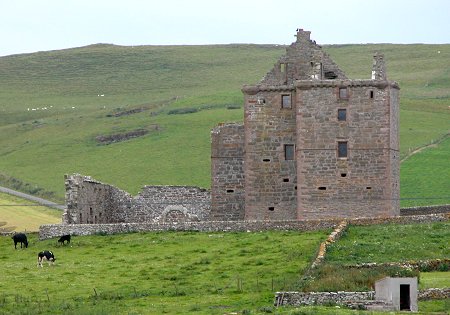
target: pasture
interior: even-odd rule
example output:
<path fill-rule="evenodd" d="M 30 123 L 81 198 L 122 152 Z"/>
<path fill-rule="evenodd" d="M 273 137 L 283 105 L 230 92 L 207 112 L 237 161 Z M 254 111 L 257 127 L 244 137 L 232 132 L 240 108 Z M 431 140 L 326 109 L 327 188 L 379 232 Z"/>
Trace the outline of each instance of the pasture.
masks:
<path fill-rule="evenodd" d="M 325 307 L 309 307 L 298 309 L 287 307 L 275 309 L 273 305 L 273 292 L 285 290 L 301 290 L 306 288 L 301 276 L 314 258 L 320 242 L 326 238 L 330 231 L 306 232 L 278 232 L 239 233 L 159 232 L 114 235 L 74 236 L 70 245 L 58 245 L 57 238 L 38 242 L 36 234 L 29 234 L 29 249 L 15 250 L 10 237 L 0 237 L 0 263 L 2 267 L 0 286 L 0 313 L 45 314 L 232 314 L 331 314 L 375 314 Z M 348 278 L 341 278 L 345 273 L 341 266 L 359 261 L 372 262 L 384 262 L 449 257 L 447 242 L 449 226 L 448 222 L 427 224 L 397 225 L 385 225 L 371 226 L 366 233 L 364 227 L 350 227 L 346 235 L 334 245 L 326 262 L 337 267 L 330 276 L 333 280 L 329 281 L 324 273 L 313 280 L 325 290 L 330 290 L 339 282 L 357 290 L 358 281 L 366 281 L 371 275 L 352 275 Z M 448 272 L 420 273 L 420 288 L 449 287 Z M 56 257 L 55 266 L 37 267 L 37 253 L 44 249 L 52 250 Z M 419 307 L 429 312 L 438 311 L 443 312 L 447 307 L 444 301 L 420 302 Z M 405 256 L 397 253 L 401 249 L 410 254 Z M 354 257 L 366 257 L 360 261 Z"/>
<path fill-rule="evenodd" d="M 273 291 L 293 289 L 298 279 L 313 258 L 319 243 L 325 239 L 329 231 L 307 233 L 287 232 L 242 233 L 178 233 L 172 232 L 156 233 L 138 233 L 108 236 L 74 236 L 70 246 L 57 246 L 57 239 L 38 241 L 35 234 L 29 235 L 29 247 L 25 250 L 14 250 L 10 237 L 0 237 L 0 263 L 2 267 L 0 286 L 0 313 L 29 313 L 32 309 L 35 314 L 61 313 L 86 314 L 220 314 L 256 310 L 273 305 Z M 37 267 L 37 253 L 45 249 L 52 250 L 56 258 L 55 266 Z"/>

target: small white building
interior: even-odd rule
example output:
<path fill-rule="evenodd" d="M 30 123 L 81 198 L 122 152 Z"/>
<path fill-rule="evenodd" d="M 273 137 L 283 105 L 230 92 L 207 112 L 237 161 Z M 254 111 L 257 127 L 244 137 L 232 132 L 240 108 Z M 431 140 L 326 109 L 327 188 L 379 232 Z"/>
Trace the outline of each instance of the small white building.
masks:
<path fill-rule="evenodd" d="M 382 300 L 394 306 L 395 310 L 400 311 L 407 311 L 418 312 L 417 296 L 418 298 L 418 286 L 417 277 L 409 278 L 395 278 L 387 277 L 375 282 L 375 300 Z"/>

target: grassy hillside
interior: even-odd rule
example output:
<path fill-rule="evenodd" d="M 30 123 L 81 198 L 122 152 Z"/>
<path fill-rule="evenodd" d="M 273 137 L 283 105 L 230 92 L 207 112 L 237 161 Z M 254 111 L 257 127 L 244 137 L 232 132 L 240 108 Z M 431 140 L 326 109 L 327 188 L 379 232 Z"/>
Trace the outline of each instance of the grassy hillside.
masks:
<path fill-rule="evenodd" d="M 90 175 L 102 181 L 113 184 L 134 194 L 145 184 L 178 184 L 210 187 L 210 129 L 218 123 L 228 121 L 243 121 L 241 86 L 247 83 L 257 83 L 284 52 L 284 47 L 272 45 L 168 46 L 125 47 L 109 45 L 93 45 L 74 49 L 0 57 L 0 173 L 9 187 L 12 178 L 57 194 L 52 199 L 62 199 L 64 191 L 63 174 L 75 172 Z M 450 45 L 380 45 L 328 46 L 324 48 L 351 78 L 370 78 L 373 51 L 378 50 L 385 53 L 388 64 L 388 76 L 401 84 L 401 155 L 405 156 L 413 149 L 427 144 L 448 134 L 450 117 L 448 106 L 450 94 Z M 97 143 L 96 137 L 115 134 L 123 134 L 145 128 L 148 132 L 145 136 L 107 145 Z M 421 191 L 434 176 L 420 169 L 426 183 L 418 186 L 402 175 L 402 197 L 414 190 L 414 197 L 422 197 Z M 436 150 L 448 155 L 448 146 L 438 146 Z M 449 172 L 442 174 L 444 183 L 450 182 Z M 425 203 L 446 203 L 442 200 L 429 199 Z M 410 172 L 406 165 L 402 167 L 402 172 Z"/>

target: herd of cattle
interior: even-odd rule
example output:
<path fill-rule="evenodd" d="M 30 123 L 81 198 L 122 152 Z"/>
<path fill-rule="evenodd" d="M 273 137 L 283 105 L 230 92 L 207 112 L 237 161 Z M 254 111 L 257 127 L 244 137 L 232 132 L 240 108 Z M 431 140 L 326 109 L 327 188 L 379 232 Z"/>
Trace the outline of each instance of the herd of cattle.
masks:
<path fill-rule="evenodd" d="M 38 267 L 43 267 L 42 262 L 46 261 L 50 264 L 54 263 L 56 259 L 52 251 L 45 250 L 38 253 L 38 260 L 37 258 Z M 23 245 L 26 249 L 28 246 L 28 242 L 26 234 L 22 233 L 17 233 L 12 236 L 12 238 L 14 242 L 15 249 L 17 249 L 17 244 L 20 243 L 20 247 L 23 248 Z M 71 235 L 63 235 L 58 239 L 58 243 L 61 243 L 63 246 L 67 241 L 67 244 L 70 244 L 71 239 Z"/>

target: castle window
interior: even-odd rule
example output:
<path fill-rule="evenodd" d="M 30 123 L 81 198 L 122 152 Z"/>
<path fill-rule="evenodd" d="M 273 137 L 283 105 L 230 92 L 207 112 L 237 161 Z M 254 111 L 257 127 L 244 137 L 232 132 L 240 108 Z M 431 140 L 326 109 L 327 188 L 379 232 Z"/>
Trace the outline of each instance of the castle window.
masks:
<path fill-rule="evenodd" d="M 346 121 L 346 109 L 338 109 L 338 121 Z"/>
<path fill-rule="evenodd" d="M 289 182 L 290 181 L 289 178 L 285 178 L 284 177 L 283 182 Z"/>
<path fill-rule="evenodd" d="M 263 162 L 269 162 L 272 161 L 268 158 L 265 158 L 264 157 Z"/>
<path fill-rule="evenodd" d="M 347 142 L 342 141 L 338 142 L 338 149 L 337 153 L 339 158 L 346 158 L 348 155 L 348 142 Z"/>
<path fill-rule="evenodd" d="M 339 98 L 342 99 L 347 99 L 349 98 L 348 94 L 348 90 L 345 86 L 344 88 L 339 88 Z"/>
<path fill-rule="evenodd" d="M 292 144 L 288 144 L 284 145 L 284 150 L 285 160 L 294 160 L 295 154 L 295 146 Z"/>
<path fill-rule="evenodd" d="M 275 207 L 268 207 L 269 212 L 270 211 L 274 211 L 275 209 Z"/>
<path fill-rule="evenodd" d="M 341 177 L 346 177 L 347 175 L 347 173 L 341 173 Z"/>
<path fill-rule="evenodd" d="M 289 108 L 293 107 L 291 105 L 291 95 L 283 95 L 281 96 L 282 98 L 281 100 L 282 108 Z"/>
<path fill-rule="evenodd" d="M 374 97 L 374 92 L 372 89 L 370 92 L 370 99 L 373 99 Z"/>
<path fill-rule="evenodd" d="M 234 193 L 234 190 L 233 189 L 229 189 L 225 191 L 228 193 Z"/>
<path fill-rule="evenodd" d="M 324 190 L 328 189 L 324 186 L 320 186 L 319 188 L 318 186 L 318 190 Z"/>

